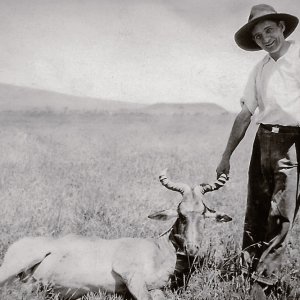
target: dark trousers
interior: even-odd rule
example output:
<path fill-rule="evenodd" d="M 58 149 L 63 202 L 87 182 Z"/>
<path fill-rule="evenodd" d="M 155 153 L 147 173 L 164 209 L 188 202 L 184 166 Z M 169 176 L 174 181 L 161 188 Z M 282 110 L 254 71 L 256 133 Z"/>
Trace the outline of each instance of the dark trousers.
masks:
<path fill-rule="evenodd" d="M 264 283 L 272 285 L 278 280 L 278 275 L 284 250 L 286 245 L 286 238 L 291 229 L 300 204 L 299 192 L 300 192 L 299 176 L 300 146 L 300 128 L 282 133 L 275 133 L 260 126 L 255 138 L 249 170 L 248 195 L 244 227 L 243 244 L 243 253 L 242 258 L 243 270 L 250 273 L 254 279 Z"/>

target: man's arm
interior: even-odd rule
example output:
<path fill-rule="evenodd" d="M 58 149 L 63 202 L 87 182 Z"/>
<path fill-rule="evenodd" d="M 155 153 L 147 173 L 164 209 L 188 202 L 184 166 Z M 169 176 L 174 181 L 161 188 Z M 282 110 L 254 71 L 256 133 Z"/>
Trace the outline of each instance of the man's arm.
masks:
<path fill-rule="evenodd" d="M 234 122 L 228 141 L 224 152 L 222 156 L 222 158 L 216 170 L 218 178 L 221 173 L 225 173 L 227 175 L 229 174 L 230 166 L 230 159 L 232 154 L 243 138 L 244 137 L 247 130 L 251 121 L 252 114 L 249 110 L 246 105 L 243 105 L 241 112 L 238 114 Z"/>

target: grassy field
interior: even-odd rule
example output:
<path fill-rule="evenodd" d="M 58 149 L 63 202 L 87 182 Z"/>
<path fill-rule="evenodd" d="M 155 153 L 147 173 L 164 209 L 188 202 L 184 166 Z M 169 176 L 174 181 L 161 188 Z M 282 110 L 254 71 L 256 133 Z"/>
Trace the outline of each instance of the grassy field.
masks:
<path fill-rule="evenodd" d="M 54 114 L 50 112 L 23 113 L 16 112 L 0 114 L 0 204 L 0 263 L 9 245 L 20 237 L 26 236 L 45 235 L 56 236 L 72 233 L 106 238 L 131 237 L 156 237 L 172 224 L 153 221 L 147 218 L 150 213 L 163 209 L 176 207 L 180 200 L 180 195 L 167 190 L 158 182 L 158 176 L 161 170 L 168 167 L 171 178 L 193 185 L 203 182 L 211 182 L 215 180 L 215 170 L 226 142 L 233 120 L 233 115 L 229 114 L 208 115 L 202 114 L 168 114 L 124 113 L 120 114 L 96 113 L 70 113 Z M 188 289 L 180 295 L 165 289 L 169 298 L 178 299 L 249 299 L 248 293 L 249 283 L 236 278 L 229 281 L 221 280 L 219 267 L 224 258 L 234 258 L 240 250 L 245 204 L 247 172 L 255 127 L 252 128 L 234 155 L 232 161 L 231 179 L 223 189 L 207 195 L 206 203 L 213 208 L 224 211 L 234 218 L 232 222 L 221 225 L 209 220 L 205 229 L 205 239 L 202 246 L 202 254 L 205 259 L 192 278 Z M 293 285 L 299 285 L 300 281 L 299 238 L 300 226 L 296 223 L 289 244 L 282 277 Z M 0 292 L 0 300 L 43 300 L 43 294 L 31 294 L 27 286 L 16 283 Z M 113 299 L 118 297 L 102 294 L 86 296 L 88 300 Z"/>

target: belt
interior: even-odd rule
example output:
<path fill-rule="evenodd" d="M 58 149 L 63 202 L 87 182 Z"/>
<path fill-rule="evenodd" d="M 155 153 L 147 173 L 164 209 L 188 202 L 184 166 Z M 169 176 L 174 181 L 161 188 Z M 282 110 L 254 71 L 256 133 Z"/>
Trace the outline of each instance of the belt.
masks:
<path fill-rule="evenodd" d="M 271 132 L 276 133 L 300 133 L 300 127 L 288 126 L 275 125 L 267 124 L 260 124 L 260 127 Z"/>

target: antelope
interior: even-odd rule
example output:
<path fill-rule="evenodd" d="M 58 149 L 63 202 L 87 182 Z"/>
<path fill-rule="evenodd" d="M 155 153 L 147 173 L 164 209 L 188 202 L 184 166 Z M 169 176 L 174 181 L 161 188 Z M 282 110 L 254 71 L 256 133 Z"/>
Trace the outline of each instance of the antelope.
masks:
<path fill-rule="evenodd" d="M 90 292 L 98 292 L 102 290 L 111 293 L 125 294 L 129 292 L 137 300 L 165 299 L 161 289 L 167 284 L 170 279 L 174 282 L 179 278 L 177 282 L 182 283 L 183 275 L 190 271 L 191 266 L 189 262 L 196 258 L 199 251 L 201 240 L 201 227 L 206 218 L 213 218 L 219 222 L 227 222 L 232 220 L 228 215 L 211 210 L 203 203 L 203 193 L 217 189 L 225 183 L 226 179 L 222 178 L 212 185 L 198 185 L 192 188 L 186 184 L 173 182 L 167 178 L 166 170 L 158 177 L 165 188 L 181 193 L 182 197 L 177 209 L 165 210 L 150 214 L 149 218 L 159 220 L 168 220 L 172 218 L 177 219 L 171 228 L 159 237 L 150 239 L 140 238 L 124 238 L 109 240 L 96 237 L 87 237 L 72 235 L 58 238 L 46 237 L 25 237 L 14 243 L 9 247 L 0 270 L 0 288 L 18 278 L 23 282 L 35 283 L 41 286 L 51 286 L 51 291 L 56 294 L 59 299 L 66 300 L 72 300 L 77 299 Z"/>

